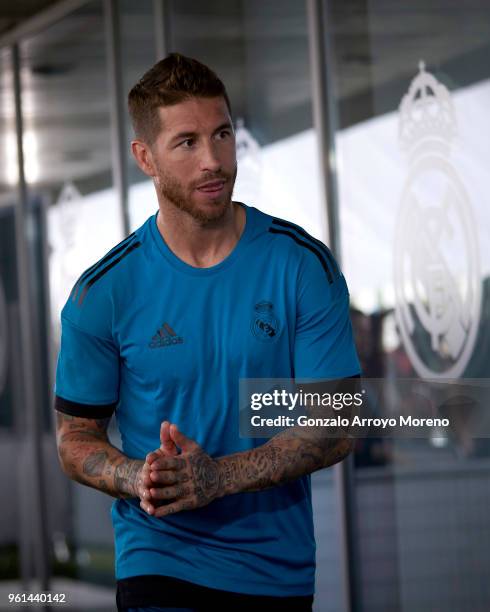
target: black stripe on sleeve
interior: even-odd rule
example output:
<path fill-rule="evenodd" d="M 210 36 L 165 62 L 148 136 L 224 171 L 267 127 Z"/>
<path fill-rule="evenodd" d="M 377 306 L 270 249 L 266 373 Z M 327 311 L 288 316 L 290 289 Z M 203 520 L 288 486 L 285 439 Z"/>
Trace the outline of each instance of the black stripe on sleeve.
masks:
<path fill-rule="evenodd" d="M 137 241 L 132 243 L 124 252 L 124 253 L 114 260 L 104 268 L 101 270 L 86 283 L 81 293 L 78 301 L 78 305 L 81 305 L 89 288 L 107 272 L 116 265 L 122 260 L 131 252 L 141 246 L 141 242 Z"/>
<path fill-rule="evenodd" d="M 89 268 L 81 275 L 76 284 L 72 293 L 72 300 L 75 301 L 79 290 L 82 283 L 87 277 L 101 267 L 113 257 L 126 248 L 135 234 L 134 232 L 125 239 L 118 244 L 101 259 Z"/>
<path fill-rule="evenodd" d="M 311 380 L 306 382 L 296 381 L 296 385 L 301 388 L 304 392 L 315 393 L 324 393 L 333 394 L 337 392 L 350 393 L 360 392 L 361 374 L 360 373 L 339 378 Z"/>
<path fill-rule="evenodd" d="M 297 243 L 302 246 L 306 248 L 316 255 L 320 262 L 327 276 L 328 282 L 331 284 L 333 281 L 331 272 L 326 263 L 320 251 L 309 243 L 302 240 L 295 234 L 285 230 L 281 230 L 270 227 L 268 231 L 274 234 L 279 234 L 287 236 L 293 239 Z"/>
<path fill-rule="evenodd" d="M 334 275 L 338 276 L 340 275 L 340 271 L 332 254 L 329 248 L 319 240 L 315 238 L 299 226 L 290 222 L 280 219 L 274 218 L 272 222 L 277 225 L 294 230 L 295 231 L 302 236 L 312 242 L 322 250 L 325 254 L 327 258 L 330 265 L 332 271 Z"/>
<path fill-rule="evenodd" d="M 54 408 L 60 412 L 71 416 L 92 419 L 97 419 L 110 417 L 114 413 L 117 403 L 97 405 L 80 403 L 69 400 L 56 395 L 55 398 Z"/>

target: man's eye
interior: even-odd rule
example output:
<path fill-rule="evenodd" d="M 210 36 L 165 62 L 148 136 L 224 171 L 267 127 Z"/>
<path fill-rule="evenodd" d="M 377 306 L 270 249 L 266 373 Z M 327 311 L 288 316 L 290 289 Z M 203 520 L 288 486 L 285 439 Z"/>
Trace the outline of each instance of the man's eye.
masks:
<path fill-rule="evenodd" d="M 179 144 L 184 148 L 191 148 L 194 144 L 194 140 L 192 139 L 187 139 L 183 141 Z"/>
<path fill-rule="evenodd" d="M 219 132 L 218 136 L 221 140 L 222 139 L 226 138 L 231 135 L 230 130 L 223 130 Z"/>

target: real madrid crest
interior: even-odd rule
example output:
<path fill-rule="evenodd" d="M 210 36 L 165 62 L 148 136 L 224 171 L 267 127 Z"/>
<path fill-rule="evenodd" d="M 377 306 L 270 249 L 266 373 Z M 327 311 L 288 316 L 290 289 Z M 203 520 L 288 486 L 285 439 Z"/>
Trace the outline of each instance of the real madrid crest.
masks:
<path fill-rule="evenodd" d="M 409 160 L 409 170 L 403 190 L 396 226 L 394 272 L 397 323 L 403 343 L 413 366 L 420 376 L 435 378 L 456 378 L 462 375 L 473 351 L 480 317 L 481 299 L 480 263 L 476 227 L 466 189 L 450 159 L 450 146 L 456 132 L 456 121 L 449 90 L 425 69 L 425 64 L 421 61 L 418 74 L 400 104 L 399 141 Z"/>
<path fill-rule="evenodd" d="M 279 333 L 279 322 L 274 312 L 274 308 L 271 302 L 263 301 L 255 305 L 251 326 L 251 331 L 258 340 L 265 342 L 269 342 L 275 340 Z"/>

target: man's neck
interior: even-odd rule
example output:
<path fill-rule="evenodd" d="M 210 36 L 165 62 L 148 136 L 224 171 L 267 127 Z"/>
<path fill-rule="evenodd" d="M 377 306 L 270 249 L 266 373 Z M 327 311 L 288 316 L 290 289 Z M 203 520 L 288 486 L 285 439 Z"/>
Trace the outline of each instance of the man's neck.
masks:
<path fill-rule="evenodd" d="M 205 224 L 200 223 L 187 213 L 178 209 L 172 205 L 166 205 L 161 203 L 157 220 L 158 229 L 170 250 L 180 259 L 193 267 L 206 268 L 219 264 L 233 251 L 244 229 L 246 221 L 246 214 L 244 208 L 238 204 L 232 202 L 223 217 L 216 221 Z"/>

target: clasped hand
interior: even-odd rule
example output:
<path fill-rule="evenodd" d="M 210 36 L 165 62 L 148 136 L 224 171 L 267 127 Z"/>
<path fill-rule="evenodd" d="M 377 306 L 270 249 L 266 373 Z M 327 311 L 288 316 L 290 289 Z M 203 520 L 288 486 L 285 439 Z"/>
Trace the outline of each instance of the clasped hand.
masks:
<path fill-rule="evenodd" d="M 199 444 L 186 436 L 179 431 L 176 425 L 165 421 L 161 424 L 160 435 L 161 444 L 160 448 L 148 454 L 139 475 L 137 492 L 140 498 L 140 507 L 152 516 L 161 517 L 185 510 L 190 510 L 204 506 L 220 496 L 220 472 L 218 462 L 205 453 Z"/>

